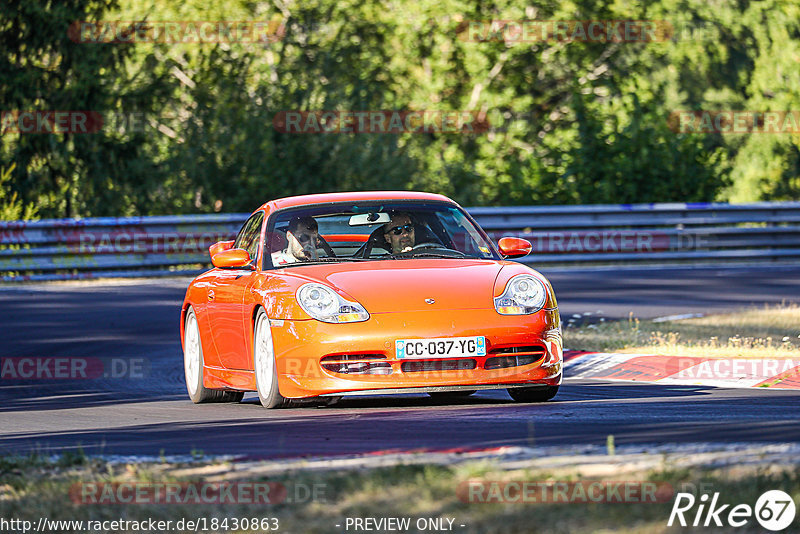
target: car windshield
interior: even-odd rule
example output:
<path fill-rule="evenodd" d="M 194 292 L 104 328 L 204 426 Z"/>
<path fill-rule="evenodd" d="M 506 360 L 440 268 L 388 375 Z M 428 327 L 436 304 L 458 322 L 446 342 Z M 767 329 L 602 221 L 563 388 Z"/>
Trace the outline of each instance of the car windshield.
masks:
<path fill-rule="evenodd" d="M 460 208 L 445 202 L 383 202 L 338 203 L 280 210 L 271 216 L 265 239 L 264 268 L 279 268 L 314 263 L 349 262 L 383 260 L 403 260 L 413 258 L 455 258 L 500 259 L 483 231 L 474 224 Z"/>

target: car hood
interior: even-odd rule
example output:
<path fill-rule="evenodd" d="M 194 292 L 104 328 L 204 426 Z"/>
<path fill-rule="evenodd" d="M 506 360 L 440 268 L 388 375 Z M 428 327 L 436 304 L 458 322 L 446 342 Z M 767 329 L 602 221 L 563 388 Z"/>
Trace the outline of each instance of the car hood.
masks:
<path fill-rule="evenodd" d="M 495 280 L 503 267 L 502 263 L 490 260 L 411 259 L 347 264 L 344 270 L 341 265 L 321 265 L 295 268 L 293 273 L 309 280 L 317 281 L 335 288 L 362 304 L 370 314 L 424 310 L 471 309 L 493 308 L 493 293 Z M 425 299 L 433 299 L 434 303 L 428 304 Z"/>

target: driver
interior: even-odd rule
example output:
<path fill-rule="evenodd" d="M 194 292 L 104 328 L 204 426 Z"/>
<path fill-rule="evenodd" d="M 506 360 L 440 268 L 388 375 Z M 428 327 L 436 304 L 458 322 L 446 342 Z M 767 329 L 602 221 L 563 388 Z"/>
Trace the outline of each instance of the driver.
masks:
<path fill-rule="evenodd" d="M 313 217 L 308 216 L 306 217 L 296 217 L 291 220 L 287 229 L 286 236 L 288 243 L 286 249 L 271 253 L 273 266 L 283 265 L 303 261 L 309 261 L 319 259 L 317 249 L 320 239 L 317 222 Z"/>
<path fill-rule="evenodd" d="M 411 251 L 415 244 L 415 234 L 414 225 L 409 214 L 400 212 L 392 214 L 390 222 L 384 225 L 384 238 L 391 248 L 393 254 Z"/>

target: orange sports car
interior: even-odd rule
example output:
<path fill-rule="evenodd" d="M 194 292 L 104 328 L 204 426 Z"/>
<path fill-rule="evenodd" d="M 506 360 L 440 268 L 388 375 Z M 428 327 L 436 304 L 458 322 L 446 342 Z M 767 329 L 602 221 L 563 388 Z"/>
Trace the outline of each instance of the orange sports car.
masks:
<path fill-rule="evenodd" d="M 497 248 L 463 208 L 442 195 L 406 192 L 363 192 L 308 195 L 270 201 L 256 210 L 244 224 L 234 241 L 219 242 L 209 248 L 214 268 L 196 277 L 187 290 L 180 321 L 187 389 L 193 402 L 239 402 L 246 391 L 256 391 L 264 407 L 274 408 L 296 399 L 335 398 L 346 395 L 426 392 L 433 396 L 456 397 L 471 395 L 480 389 L 506 388 L 513 399 L 520 402 L 548 401 L 557 393 L 562 377 L 562 338 L 556 298 L 546 277 L 524 265 L 507 260 L 529 254 L 531 243 L 517 238 L 500 238 Z"/>

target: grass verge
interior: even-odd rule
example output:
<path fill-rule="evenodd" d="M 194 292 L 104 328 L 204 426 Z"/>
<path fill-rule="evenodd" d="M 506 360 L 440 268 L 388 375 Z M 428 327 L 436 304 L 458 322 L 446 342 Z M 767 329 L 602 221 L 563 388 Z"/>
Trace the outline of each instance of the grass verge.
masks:
<path fill-rule="evenodd" d="M 446 465 L 397 465 L 389 467 L 332 471 L 293 470 L 265 478 L 243 476 L 234 464 L 201 465 L 145 464 L 112 465 L 97 459 L 54 461 L 31 457 L 0 459 L 0 517 L 38 521 L 41 516 L 53 520 L 111 521 L 121 519 L 140 521 L 148 519 L 160 520 L 246 518 L 277 518 L 280 532 L 325 533 L 347 531 L 345 518 L 409 518 L 412 526 L 406 532 L 420 532 L 415 523 L 421 518 L 453 518 L 452 531 L 464 533 L 593 532 L 650 533 L 668 532 L 667 522 L 676 492 L 722 494 L 722 502 L 754 505 L 760 494 L 777 488 L 790 494 L 796 502 L 800 502 L 800 475 L 794 466 L 779 467 L 762 464 L 749 469 L 709 467 L 687 469 L 664 461 L 656 468 L 614 470 L 615 476 L 600 478 L 582 469 L 580 456 L 567 468 L 516 467 L 509 469 L 487 460 Z M 282 483 L 290 501 L 272 505 L 216 504 L 89 504 L 74 501 L 75 488 L 83 484 L 160 484 L 172 482 L 191 482 L 195 484 L 224 480 L 226 472 L 238 481 Z M 532 503 L 471 502 L 467 494 L 458 490 L 468 481 L 485 483 L 544 482 L 652 482 L 671 491 L 661 495 L 660 502 L 585 502 L 573 492 L 566 493 L 572 502 Z M 216 531 L 266 532 L 263 528 L 228 529 L 216 528 Z M 297 488 L 318 488 L 313 499 Z M 757 531 L 758 524 L 752 519 L 748 528 L 736 530 L 742 532 Z M 85 528 L 62 529 L 58 532 L 86 532 Z"/>
<path fill-rule="evenodd" d="M 656 323 L 631 317 L 626 321 L 607 322 L 580 327 L 568 327 L 564 329 L 564 344 L 568 349 L 604 352 L 655 353 L 673 356 L 772 358 L 779 357 L 800 358 L 800 305 L 779 305 L 748 309 L 733 313 L 711 315 L 703 317 Z"/>

